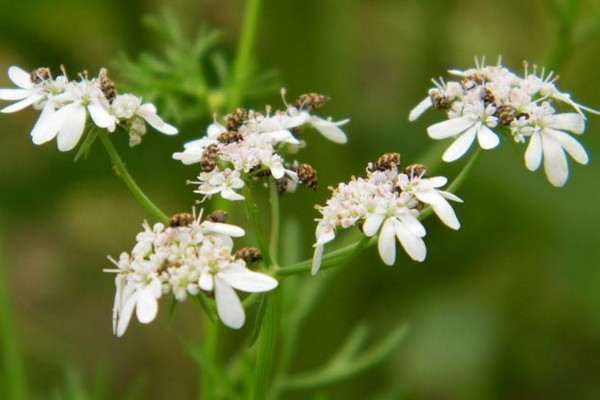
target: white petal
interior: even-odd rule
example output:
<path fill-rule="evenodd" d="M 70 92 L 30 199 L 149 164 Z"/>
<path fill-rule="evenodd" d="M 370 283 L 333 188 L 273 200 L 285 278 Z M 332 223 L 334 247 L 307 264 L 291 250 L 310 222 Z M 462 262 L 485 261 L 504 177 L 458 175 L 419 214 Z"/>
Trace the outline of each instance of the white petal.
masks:
<path fill-rule="evenodd" d="M 428 96 L 423 100 L 415 107 L 410 111 L 409 116 L 409 121 L 414 121 L 418 118 L 428 109 L 432 106 L 431 98 Z"/>
<path fill-rule="evenodd" d="M 429 136 L 434 139 L 443 139 L 454 136 L 461 133 L 470 128 L 476 123 L 471 117 L 467 116 L 462 116 L 464 117 L 455 118 L 440 122 L 430 126 L 427 130 Z"/>
<path fill-rule="evenodd" d="M 565 184 L 568 177 L 568 166 L 566 156 L 560 144 L 551 137 L 545 136 L 542 141 L 542 145 L 544 162 L 544 169 L 548 179 L 552 185 L 559 187 Z"/>
<path fill-rule="evenodd" d="M 437 176 L 435 177 L 427 178 L 427 180 L 434 188 L 441 187 L 447 184 L 448 180 L 446 177 L 441 176 Z"/>
<path fill-rule="evenodd" d="M 228 188 L 224 188 L 221 192 L 221 196 L 225 199 L 232 201 L 237 201 L 244 200 L 244 196 L 241 195 L 232 190 L 233 189 L 226 187 Z"/>
<path fill-rule="evenodd" d="M 216 138 L 222 133 L 226 132 L 226 128 L 221 125 L 217 123 L 213 123 L 211 124 L 210 124 L 207 130 L 207 134 L 209 138 Z"/>
<path fill-rule="evenodd" d="M 150 287 L 145 287 L 145 288 L 138 290 L 137 296 L 136 311 L 136 315 L 140 323 L 147 324 L 153 321 L 157 315 L 158 309 L 158 304 L 157 300 Z"/>
<path fill-rule="evenodd" d="M 316 275 L 318 272 L 321 264 L 323 252 L 324 250 L 324 245 L 317 245 L 314 252 L 312 265 L 311 272 L 312 275 Z"/>
<path fill-rule="evenodd" d="M 279 130 L 273 132 L 265 133 L 265 135 L 268 135 L 273 141 L 278 142 L 284 142 L 292 144 L 298 144 L 300 143 L 298 139 L 294 137 L 292 133 L 290 131 L 286 130 Z"/>
<path fill-rule="evenodd" d="M 423 239 L 417 236 L 412 234 L 402 223 L 396 224 L 396 235 L 401 244 L 409 256 L 414 260 L 421 262 L 425 259 L 426 255 L 426 247 Z"/>
<path fill-rule="evenodd" d="M 438 190 L 438 193 L 448 200 L 457 201 L 455 202 L 463 203 L 463 200 L 459 197 L 452 193 L 446 191 L 440 190 Z"/>
<path fill-rule="evenodd" d="M 281 179 L 285 174 L 285 170 L 281 164 L 276 164 L 272 166 L 271 165 L 270 170 L 273 177 L 273 178 L 277 179 Z"/>
<path fill-rule="evenodd" d="M 32 140 L 34 144 L 39 145 L 47 142 L 53 139 L 64 124 L 66 119 L 69 118 L 74 108 L 82 106 L 72 103 L 60 109 L 37 123 L 36 124 L 31 132 Z"/>
<path fill-rule="evenodd" d="M 384 223 L 380 232 L 378 242 L 378 250 L 383 262 L 387 265 L 393 266 L 395 260 L 396 247 L 395 240 L 395 228 L 394 226 L 395 222 L 393 218 L 388 218 Z"/>
<path fill-rule="evenodd" d="M 24 89 L 28 89 L 33 88 L 34 84 L 31 80 L 31 74 L 16 66 L 11 66 L 8 70 L 8 75 L 12 82 L 18 86 Z"/>
<path fill-rule="evenodd" d="M 490 129 L 484 124 L 480 124 L 477 134 L 478 141 L 481 148 L 488 150 L 496 147 L 500 142 L 499 137 Z"/>
<path fill-rule="evenodd" d="M 383 214 L 375 213 L 377 214 L 369 214 L 366 218 L 362 227 L 363 232 L 367 237 L 371 237 L 375 235 L 379 229 L 385 217 Z"/>
<path fill-rule="evenodd" d="M 108 111 L 97 101 L 92 101 L 87 107 L 91 118 L 95 124 L 99 127 L 109 130 L 110 132 L 114 131 L 115 127 L 115 121 L 114 117 L 110 115 Z"/>
<path fill-rule="evenodd" d="M 205 291 L 210 292 L 213 290 L 214 284 L 214 279 L 212 275 L 208 273 L 204 272 L 202 273 L 201 273 L 199 278 L 198 285 L 201 289 Z"/>
<path fill-rule="evenodd" d="M 333 142 L 343 144 L 347 142 L 347 138 L 345 133 L 336 125 L 341 125 L 341 122 L 347 122 L 347 120 L 341 121 L 336 123 L 318 118 L 315 118 L 312 123 L 315 129 L 321 133 L 324 137 Z"/>
<path fill-rule="evenodd" d="M 454 210 L 450 204 L 443 198 L 443 201 L 431 205 L 434 211 L 439 218 L 444 224 L 452 229 L 457 230 L 460 228 L 460 224 Z"/>
<path fill-rule="evenodd" d="M 5 100 L 13 101 L 14 100 L 21 100 L 28 97 L 32 94 L 32 91 L 25 89 L 0 89 L 0 99 Z"/>
<path fill-rule="evenodd" d="M 424 237 L 426 235 L 426 231 L 424 227 L 418 219 L 411 215 L 407 213 L 408 214 L 401 215 L 399 219 L 400 219 L 403 225 L 413 234 L 420 237 Z"/>
<path fill-rule="evenodd" d="M 119 337 L 123 336 L 127 328 L 133 314 L 137 299 L 137 295 L 138 294 L 134 293 L 126 298 L 124 302 L 123 306 L 120 310 L 115 334 Z"/>
<path fill-rule="evenodd" d="M 5 113 L 10 113 L 19 111 L 43 99 L 45 95 L 41 94 L 40 95 L 36 95 L 25 98 L 4 108 L 0 110 L 0 112 Z"/>
<path fill-rule="evenodd" d="M 215 278 L 215 296 L 218 314 L 223 323 L 227 326 L 234 329 L 238 329 L 242 327 L 245 321 L 245 314 L 241 303 L 237 295 L 231 286 L 230 286 L 217 275 Z"/>
<path fill-rule="evenodd" d="M 165 123 L 156 113 L 156 108 L 152 104 L 148 103 L 144 104 L 138 108 L 137 114 L 146 120 L 152 127 L 158 131 L 168 135 L 173 135 L 178 133 L 178 130 L 174 127 L 170 125 Z"/>
<path fill-rule="evenodd" d="M 542 159 L 542 142 L 541 138 L 540 133 L 536 132 L 531 137 L 527 148 L 525 154 L 525 162 L 526 166 L 529 170 L 534 171 L 538 169 L 541 163 Z"/>
<path fill-rule="evenodd" d="M 65 152 L 73 149 L 79 141 L 83 133 L 86 122 L 86 112 L 85 107 L 78 103 L 73 103 L 73 107 L 65 118 L 63 124 L 58 132 L 57 143 L 59 151 Z M 57 111 L 51 118 L 58 113 Z"/>
<path fill-rule="evenodd" d="M 550 117 L 549 118 L 550 122 L 546 125 L 549 127 L 558 130 L 566 130 L 574 133 L 579 134 L 583 133 L 585 129 L 585 118 L 581 115 L 577 113 L 565 113 L 561 114 L 556 114 Z"/>
<path fill-rule="evenodd" d="M 209 221 L 205 221 L 201 224 L 203 228 L 211 232 L 222 234 L 227 236 L 236 237 L 241 237 L 245 235 L 244 229 L 234 225 L 223 223 L 213 222 Z"/>
<path fill-rule="evenodd" d="M 563 132 L 547 128 L 544 132 L 548 134 L 554 138 L 571 156 L 577 162 L 581 164 L 587 164 L 589 161 L 589 159 L 585 149 L 576 139 L 569 135 Z"/>
<path fill-rule="evenodd" d="M 245 268 L 234 269 L 230 271 L 226 270 L 222 271 L 219 275 L 222 279 L 235 289 L 250 293 L 270 291 L 278 286 L 278 281 L 272 277 L 268 275 L 252 271 L 244 267 Z"/>
<path fill-rule="evenodd" d="M 443 154 L 442 159 L 447 162 L 451 162 L 456 160 L 463 156 L 467 152 L 471 146 L 475 138 L 477 130 L 477 125 L 475 125 L 458 137 L 448 148 Z"/>

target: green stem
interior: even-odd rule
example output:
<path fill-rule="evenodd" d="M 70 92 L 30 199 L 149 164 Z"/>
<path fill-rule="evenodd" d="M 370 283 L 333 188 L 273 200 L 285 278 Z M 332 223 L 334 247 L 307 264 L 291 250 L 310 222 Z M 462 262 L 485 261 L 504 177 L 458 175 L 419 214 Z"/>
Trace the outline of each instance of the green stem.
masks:
<path fill-rule="evenodd" d="M 250 69 L 251 58 L 256 36 L 258 22 L 258 18 L 260 14 L 261 0 L 248 0 L 246 5 L 243 23 L 239 41 L 239 45 L 236 57 L 233 65 L 232 76 L 230 82 L 230 94 L 228 104 L 228 108 L 231 110 L 240 105 L 247 81 Z"/>
<path fill-rule="evenodd" d="M 268 384 L 275 358 L 276 340 L 279 327 L 281 299 L 281 292 L 278 290 L 266 294 L 267 307 L 259 340 L 258 347 L 258 352 L 251 389 L 250 399 L 255 400 L 263 400 L 267 398 Z"/>
<path fill-rule="evenodd" d="M 376 238 L 367 238 L 363 238 L 342 248 L 327 253 L 323 255 L 320 270 L 329 268 L 340 265 L 349 261 L 358 255 L 360 252 L 376 243 Z M 454 194 L 462 185 L 471 172 L 476 162 L 483 152 L 481 148 L 477 148 L 473 155 L 454 180 L 451 185 L 448 186 L 447 191 Z M 291 266 L 282 268 L 276 271 L 276 276 L 285 277 L 310 272 L 312 265 L 312 259 L 307 259 Z M 424 209 L 419 217 L 420 220 L 427 218 L 433 211 L 430 206 Z"/>
<path fill-rule="evenodd" d="M 254 199 L 250 188 L 247 182 L 243 189 L 244 197 L 244 203 L 248 217 L 251 222 L 255 232 L 258 245 L 268 269 L 271 269 L 273 265 L 269 248 L 264 238 L 261 226 L 260 219 L 258 212 L 258 207 Z"/>
<path fill-rule="evenodd" d="M 20 400 L 27 398 L 25 376 L 20 356 L 15 333 L 16 333 L 9 300 L 9 292 L 4 267 L 5 256 L 3 250 L 3 239 L 0 225 L 0 398 Z"/>
<path fill-rule="evenodd" d="M 168 224 L 169 217 L 154 204 L 139 187 L 126 169 L 125 165 L 122 160 L 107 134 L 104 130 L 98 129 L 98 136 L 105 148 L 114 166 L 116 173 L 123 181 L 143 208 L 154 218 L 164 224 Z"/>
<path fill-rule="evenodd" d="M 280 230 L 280 218 L 279 197 L 275 180 L 270 178 L 270 194 L 271 216 L 270 244 L 269 243 L 272 262 L 277 265 L 278 261 L 279 240 Z"/>
<path fill-rule="evenodd" d="M 217 365 L 219 331 L 218 333 L 219 323 L 211 321 L 208 315 L 206 315 L 203 325 L 204 333 L 204 353 L 207 359 L 207 363 L 214 365 Z M 200 391 L 201 395 L 200 400 L 210 400 L 215 399 L 215 385 L 211 375 L 208 371 L 204 370 L 201 374 L 201 384 Z"/>

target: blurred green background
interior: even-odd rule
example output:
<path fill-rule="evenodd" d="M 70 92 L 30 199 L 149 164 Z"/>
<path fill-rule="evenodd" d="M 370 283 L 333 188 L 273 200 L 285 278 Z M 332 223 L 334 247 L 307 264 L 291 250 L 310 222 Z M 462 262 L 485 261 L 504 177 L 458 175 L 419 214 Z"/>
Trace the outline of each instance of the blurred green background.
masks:
<path fill-rule="evenodd" d="M 486 154 L 459 193 L 466 203 L 457 207 L 463 229 L 453 233 L 431 218 L 426 221 L 428 258 L 421 266 L 402 253 L 394 268 L 384 266 L 372 248 L 338 273 L 325 273 L 312 279 L 326 284 L 319 304 L 303 328 L 291 370 L 303 371 L 319 366 L 358 322 L 371 324 L 376 339 L 401 322 L 410 324 L 409 336 L 386 362 L 365 374 L 321 390 L 322 399 L 408 398 L 412 399 L 600 399 L 600 164 L 600 119 L 590 115 L 587 131 L 581 139 L 591 155 L 590 166 L 572 165 L 568 186 L 555 190 L 540 172 L 530 174 L 523 165 L 522 150 L 506 144 Z M 350 117 L 348 146 L 338 146 L 313 133 L 298 158 L 318 168 L 321 191 L 301 191 L 282 200 L 284 220 L 301 221 L 301 247 L 283 246 L 282 253 L 291 262 L 310 256 L 316 214 L 311 204 L 325 202 L 328 186 L 362 172 L 367 162 L 388 151 L 400 151 L 406 163 L 417 162 L 433 144 L 424 129 L 442 116 L 432 111 L 412 125 L 407 122 L 408 111 L 424 97 L 431 77 L 445 75 L 445 69 L 470 67 L 474 56 L 486 55 L 491 62 L 501 53 L 507 66 L 520 71 L 521 60 L 558 66 L 559 86 L 584 104 L 600 108 L 600 3 L 594 0 L 575 2 L 574 25 L 557 12 L 566 2 L 545 1 L 411 0 L 308 0 L 292 2 L 264 0 L 254 57 L 261 69 L 277 71 L 291 98 L 308 91 L 324 92 L 333 98 L 323 111 L 337 118 Z M 196 397 L 198 369 L 186 354 L 180 341 L 199 337 L 201 318 L 198 307 L 190 301 L 179 308 L 172 324 L 163 311 L 149 327 L 133 322 L 123 339 L 112 336 L 110 317 L 114 291 L 113 277 L 101 272 L 108 264 L 104 255 L 130 249 L 142 220 L 147 217 L 115 175 L 101 146 L 94 147 L 88 160 L 73 164 L 74 153 L 60 154 L 53 143 L 36 148 L 27 136 L 37 114 L 30 110 L 0 118 L 0 217 L 5 279 L 28 391 L 33 398 L 48 398 L 70 379 L 117 399 L 137 390 L 147 399 L 187 399 Z M 27 68 L 65 64 L 72 73 L 85 68 L 94 74 L 101 66 L 111 67 L 121 52 L 134 58 L 142 51 L 160 50 L 162 44 L 142 25 L 142 16 L 171 8 L 189 35 L 202 25 L 225 32 L 223 50 L 228 58 L 235 53 L 244 2 L 231 0 L 123 1 L 0 1 L 0 72 L 14 64 Z M 184 125 L 181 134 L 173 138 L 150 132 L 140 147 L 128 149 L 126 134 L 114 139 L 134 177 L 153 199 L 170 213 L 188 210 L 196 198 L 185 182 L 198 172 L 169 159 L 185 142 L 203 133 L 210 116 Z M 251 331 L 249 327 L 241 332 L 225 331 L 222 357 L 226 358 Z M 281 104 L 277 91 L 248 105 Z M 465 161 L 441 167 L 438 172 L 453 177 Z M 311 399 L 315 392 L 294 392 L 285 398 Z M 232 223 L 245 224 L 243 212 L 234 212 Z M 0 87 L 12 86 L 4 73 L 0 74 Z M 5 376 L 19 366 L 1 364 Z M 110 68 L 118 84 L 118 68 Z"/>

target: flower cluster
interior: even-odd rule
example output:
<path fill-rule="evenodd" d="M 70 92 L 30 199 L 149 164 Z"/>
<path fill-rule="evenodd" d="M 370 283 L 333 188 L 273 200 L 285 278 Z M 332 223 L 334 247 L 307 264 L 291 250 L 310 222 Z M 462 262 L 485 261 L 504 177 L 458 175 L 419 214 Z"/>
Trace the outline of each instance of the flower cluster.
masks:
<path fill-rule="evenodd" d="M 71 81 L 64 70 L 54 79 L 49 68 L 38 68 L 29 73 L 15 66 L 8 68 L 8 76 L 18 88 L 14 89 L 0 89 L 0 99 L 16 102 L 0 110 L 4 113 L 13 113 L 29 106 L 42 111 L 31 132 L 32 142 L 38 146 L 56 138 L 59 151 L 70 151 L 77 145 L 83 135 L 88 114 L 96 126 L 112 133 L 118 125 L 129 131 L 131 146 L 139 144 L 146 131 L 146 122 L 162 133 L 172 135 L 178 132 L 176 128 L 164 122 L 157 114 L 156 108 L 150 103 L 143 104 L 141 98 L 131 94 L 118 94 L 113 83 L 108 77 L 105 69 L 101 69 L 98 77 L 89 78 L 85 72 L 79 75 L 80 79 Z"/>
<path fill-rule="evenodd" d="M 346 143 L 346 136 L 339 126 L 345 124 L 348 120 L 336 122 L 313 115 L 310 112 L 319 109 L 328 100 L 326 96 L 314 93 L 303 94 L 292 106 L 284 102 L 287 107 L 282 111 L 272 111 L 268 106 L 265 114 L 251 110 L 238 109 L 225 117 L 225 126 L 215 122 L 208 127 L 206 136 L 186 144 L 183 152 L 174 153 L 173 158 L 187 164 L 201 163 L 202 170 L 196 182 L 199 186 L 196 192 L 204 195 L 205 199 L 217 194 L 228 200 L 241 200 L 245 198 L 236 191 L 244 187 L 244 179 L 271 175 L 277 181 L 280 192 L 293 191 L 299 182 L 314 189 L 317 183 L 316 171 L 307 164 L 286 164 L 282 153 L 294 153 L 305 144 L 299 138 L 303 125 L 313 127 L 329 140 L 338 143 Z"/>
<path fill-rule="evenodd" d="M 568 94 L 559 91 L 555 85 L 558 77 L 542 69 L 539 74 L 536 66 L 530 72 L 526 63 L 523 78 L 517 75 L 501 65 L 489 66 L 476 60 L 476 68 L 465 70 L 449 70 L 450 74 L 460 77 L 461 81 L 434 81 L 435 87 L 429 90 L 429 95 L 410 112 L 409 120 L 414 120 L 431 107 L 447 112 L 448 120 L 430 126 L 427 130 L 430 137 L 437 140 L 453 137 L 454 141 L 443 154 L 443 160 L 450 162 L 457 160 L 465 154 L 476 139 L 482 149 L 493 149 L 501 142 L 498 134 L 503 132 L 516 143 L 528 143 L 525 153 L 525 165 L 533 171 L 538 169 L 543 159 L 545 172 L 550 182 L 555 186 L 563 186 L 568 178 L 568 166 L 565 150 L 577 163 L 586 164 L 589 159 L 583 146 L 568 133 L 583 134 L 585 127 L 584 111 L 598 112 L 574 102 Z M 560 113 L 555 109 L 560 102 L 576 111 Z"/>
<path fill-rule="evenodd" d="M 325 206 L 315 206 L 322 215 L 317 221 L 315 251 L 313 262 L 312 273 L 316 274 L 320 268 L 324 245 L 335 238 L 336 229 L 353 227 L 358 224 L 366 237 L 373 237 L 379 232 L 378 249 L 383 262 L 388 265 L 394 265 L 396 252 L 396 237 L 411 258 L 420 262 L 426 258 L 426 249 L 423 238 L 426 234 L 425 228 L 418 219 L 426 206 L 430 206 L 444 224 L 455 230 L 460 228 L 460 224 L 453 209 L 447 200 L 463 201 L 451 193 L 438 189 L 448 183 L 445 177 L 425 177 L 427 170 L 425 166 L 419 164 L 411 165 L 399 173 L 400 153 L 387 153 L 380 157 L 376 163 L 367 165 L 367 178 L 353 178 L 347 183 L 341 183 L 335 188 L 330 188 L 333 192 Z"/>
<path fill-rule="evenodd" d="M 125 252 L 120 255 L 119 260 L 110 259 L 118 268 L 104 271 L 116 273 L 116 293 L 113 311 L 113 331 L 118 336 L 123 336 L 135 310 L 139 322 L 146 324 L 154 320 L 158 311 L 158 298 L 171 292 L 177 301 L 182 302 L 189 296 L 196 296 L 206 294 L 214 295 L 218 315 L 225 325 L 238 330 L 245 322 L 244 309 L 234 289 L 246 292 L 264 292 L 274 289 L 278 284 L 277 280 L 267 275 L 249 270 L 245 264 L 260 259 L 260 255 L 255 249 L 247 248 L 232 255 L 233 242 L 232 237 L 244 236 L 244 229 L 223 222 L 226 216 L 225 212 L 215 212 L 203 221 L 190 214 L 178 214 L 171 218 L 168 228 L 158 222 L 153 226 L 143 223 L 144 230 L 137 235 L 137 242 L 130 254 Z"/>

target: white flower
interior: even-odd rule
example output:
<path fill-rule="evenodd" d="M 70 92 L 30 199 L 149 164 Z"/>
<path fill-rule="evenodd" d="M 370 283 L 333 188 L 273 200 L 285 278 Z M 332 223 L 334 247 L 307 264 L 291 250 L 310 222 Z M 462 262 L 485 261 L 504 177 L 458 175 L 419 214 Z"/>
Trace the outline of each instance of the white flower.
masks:
<path fill-rule="evenodd" d="M 218 193 L 224 198 L 231 201 L 243 200 L 245 198 L 234 190 L 244 188 L 244 182 L 240 177 L 240 173 L 236 170 L 232 170 L 228 168 L 223 171 L 219 171 L 216 167 L 213 171 L 206 173 L 207 172 L 202 172 L 199 177 L 199 182 L 192 182 L 200 184 L 200 187 L 194 192 L 202 194 L 208 197 Z"/>
<path fill-rule="evenodd" d="M 214 291 L 218 314 L 223 323 L 227 326 L 234 329 L 238 329 L 242 327 L 245 321 L 245 315 L 243 307 L 234 289 L 251 293 L 265 292 L 275 289 L 278 284 L 277 280 L 267 275 L 252 271 L 247 268 L 243 260 L 235 260 L 235 261 L 218 264 L 216 268 L 210 269 L 204 269 L 199 278 L 199 288 L 205 291 Z"/>
<path fill-rule="evenodd" d="M 157 114 L 157 110 L 153 104 L 149 103 L 142 104 L 142 100 L 141 98 L 131 94 L 122 94 L 115 97 L 111 104 L 111 109 L 116 117 L 121 120 L 129 120 L 136 116 L 142 118 L 155 129 L 160 132 L 169 135 L 173 135 L 178 133 L 178 129 L 173 126 L 164 122 Z"/>

